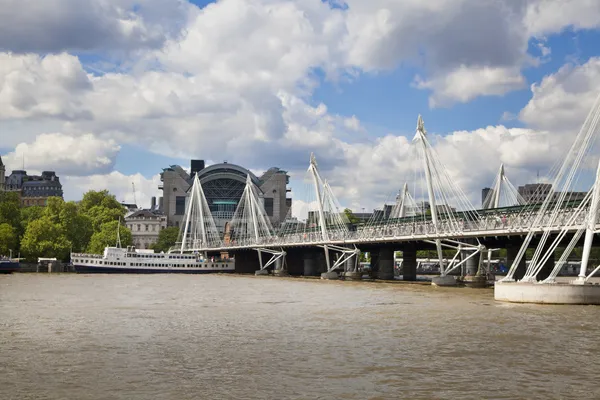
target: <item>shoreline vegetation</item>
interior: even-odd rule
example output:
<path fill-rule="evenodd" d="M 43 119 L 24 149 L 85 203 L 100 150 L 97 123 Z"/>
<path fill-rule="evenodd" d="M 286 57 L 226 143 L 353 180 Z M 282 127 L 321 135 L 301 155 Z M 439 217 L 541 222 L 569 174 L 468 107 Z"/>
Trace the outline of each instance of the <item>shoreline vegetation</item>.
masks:
<path fill-rule="evenodd" d="M 123 223 L 127 210 L 106 190 L 102 191 L 87 191 L 80 202 L 66 201 L 59 197 L 48 197 L 46 207 L 33 206 L 29 207 L 21 207 L 19 196 L 14 192 L 0 192 L 0 255 L 18 256 L 28 262 L 36 262 L 39 257 L 48 258 L 55 258 L 62 261 L 68 261 L 71 253 L 83 253 L 102 254 L 106 246 L 116 245 L 118 226 L 122 247 L 132 245 L 132 233 Z M 155 246 L 155 251 L 166 251 L 177 239 L 178 229 L 167 228 L 160 232 L 159 240 Z"/>

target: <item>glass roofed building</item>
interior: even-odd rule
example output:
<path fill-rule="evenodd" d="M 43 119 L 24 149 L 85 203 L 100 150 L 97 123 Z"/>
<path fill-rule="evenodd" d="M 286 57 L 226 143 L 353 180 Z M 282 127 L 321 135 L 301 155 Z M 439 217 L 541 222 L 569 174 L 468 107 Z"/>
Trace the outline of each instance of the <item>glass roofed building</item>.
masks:
<path fill-rule="evenodd" d="M 159 202 L 159 206 L 166 216 L 168 226 L 180 226 L 185 212 L 186 199 L 194 174 L 198 174 L 203 190 L 219 231 L 223 234 L 225 224 L 232 219 L 245 187 L 246 178 L 249 174 L 252 181 L 256 186 L 261 197 L 266 211 L 274 227 L 278 227 L 285 218 L 291 206 L 291 199 L 287 198 L 289 178 L 286 172 L 276 168 L 271 168 L 259 177 L 247 169 L 237 165 L 225 162 L 205 167 L 204 160 L 192 160 L 189 173 L 179 166 L 172 166 L 163 170 L 161 177 L 162 185 L 158 187 L 163 191 L 163 197 Z"/>

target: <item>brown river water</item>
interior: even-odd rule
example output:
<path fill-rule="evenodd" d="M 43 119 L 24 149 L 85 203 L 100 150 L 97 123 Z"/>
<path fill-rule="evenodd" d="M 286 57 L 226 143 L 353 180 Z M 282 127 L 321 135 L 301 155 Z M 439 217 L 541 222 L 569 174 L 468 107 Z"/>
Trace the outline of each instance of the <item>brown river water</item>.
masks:
<path fill-rule="evenodd" d="M 177 399 L 600 399 L 600 307 L 515 305 L 494 302 L 492 290 L 437 288 L 421 285 L 345 282 L 241 276 L 17 274 L 0 277 L 0 399 Z"/>

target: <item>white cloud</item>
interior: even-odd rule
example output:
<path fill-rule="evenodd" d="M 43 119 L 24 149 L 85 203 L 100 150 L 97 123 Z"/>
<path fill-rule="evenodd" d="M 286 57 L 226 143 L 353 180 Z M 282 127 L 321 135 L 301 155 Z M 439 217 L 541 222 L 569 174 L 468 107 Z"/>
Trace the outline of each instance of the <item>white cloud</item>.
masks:
<path fill-rule="evenodd" d="M 501 95 L 525 87 L 525 79 L 518 68 L 469 67 L 462 65 L 454 70 L 436 77 L 431 80 L 423 81 L 418 76 L 415 84 L 418 89 L 430 89 L 433 93 L 429 100 L 429 104 L 431 108 L 450 106 L 455 102 L 460 102 L 465 103 L 479 96 Z"/>
<path fill-rule="evenodd" d="M 8 154 L 2 158 L 10 169 L 21 169 L 24 161 L 26 169 L 35 171 L 48 170 L 53 170 L 60 174 L 75 176 L 83 176 L 100 173 L 112 172 L 120 147 L 112 140 L 100 140 L 90 133 L 75 136 L 71 136 L 60 133 L 39 134 L 33 143 L 21 143 L 16 146 L 15 151 Z"/>
<path fill-rule="evenodd" d="M 600 57 L 595 57 L 581 65 L 566 65 L 554 74 L 545 77 L 540 84 L 535 84 L 531 86 L 533 96 L 520 113 L 520 119 L 524 122 L 533 127 L 575 134 L 583 123 L 594 101 L 599 94 L 600 82 Z"/>
<path fill-rule="evenodd" d="M 9 53 L 0 53 L 0 119 L 16 119 L 50 117 L 70 120 L 90 118 L 91 114 L 82 107 L 81 100 L 81 95 L 92 88 L 89 80 L 77 58 L 65 53 L 43 57 L 31 54 L 23 55 L 17 55 Z"/>
<path fill-rule="evenodd" d="M 41 1 L 3 0 L 0 10 L 0 51 L 10 51 L 19 53 L 34 52 L 40 53 L 70 51 L 103 51 L 107 52 L 132 51 L 137 49 L 158 47 L 169 37 L 176 35 L 185 21 L 187 15 L 193 8 L 188 2 L 177 0 L 145 0 L 141 2 L 133 0 L 47 0 Z"/>
<path fill-rule="evenodd" d="M 568 27 L 576 29 L 585 29 L 596 28 L 600 26 L 600 3 L 596 0 L 537 0 L 529 3 L 525 15 L 525 24 L 531 36 L 541 36 L 559 32 Z"/>

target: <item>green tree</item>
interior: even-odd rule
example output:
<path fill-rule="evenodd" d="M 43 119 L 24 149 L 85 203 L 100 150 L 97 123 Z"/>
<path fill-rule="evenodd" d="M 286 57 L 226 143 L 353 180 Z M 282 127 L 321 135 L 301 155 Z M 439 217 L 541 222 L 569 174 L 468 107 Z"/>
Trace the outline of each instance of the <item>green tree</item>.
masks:
<path fill-rule="evenodd" d="M 95 254 L 102 254 L 106 246 L 115 246 L 117 242 L 117 227 L 119 226 L 119 233 L 122 247 L 130 246 L 132 242 L 132 236 L 130 230 L 123 225 L 119 225 L 119 221 L 113 221 L 102 224 L 99 231 L 95 231 L 91 238 L 88 248 L 88 252 Z"/>
<path fill-rule="evenodd" d="M 110 194 L 106 189 L 102 191 L 89 191 L 85 193 L 82 199 L 79 204 L 79 208 L 83 213 L 87 213 L 91 209 L 94 207 L 101 207 L 111 209 L 115 209 L 122 210 L 124 214 L 122 205 L 116 200 L 115 196 Z"/>
<path fill-rule="evenodd" d="M 355 215 L 354 214 L 351 209 L 347 208 L 343 211 L 346 216 L 348 220 L 351 224 L 357 224 L 362 220 Z"/>
<path fill-rule="evenodd" d="M 73 202 L 65 202 L 62 198 L 56 197 L 52 197 L 47 200 L 47 205 L 44 209 L 42 215 L 47 217 L 61 227 L 63 233 L 72 246 L 72 251 L 77 252 L 83 252 L 88 245 L 92 235 L 94 233 L 92 219 L 88 216 L 80 213 L 77 204 Z"/>
<path fill-rule="evenodd" d="M 44 211 L 44 207 L 36 206 L 31 206 L 29 207 L 25 207 L 21 208 L 20 213 L 20 217 L 21 231 L 24 233 L 29 223 L 42 217 Z"/>
<path fill-rule="evenodd" d="M 32 261 L 36 260 L 39 257 L 54 257 L 61 260 L 68 260 L 71 244 L 64 234 L 60 224 L 54 222 L 47 216 L 43 216 L 29 223 L 21 242 L 21 251 L 25 257 Z"/>
<path fill-rule="evenodd" d="M 2 223 L 0 226 L 0 256 L 6 256 L 10 255 L 10 249 L 15 253 L 18 242 L 18 237 L 17 230 L 7 223 Z"/>
<path fill-rule="evenodd" d="M 158 240 L 152 247 L 156 253 L 166 252 L 175 245 L 179 236 L 179 228 L 175 227 L 169 227 L 160 231 Z"/>
<path fill-rule="evenodd" d="M 95 206 L 84 212 L 81 214 L 86 216 L 91 220 L 94 232 L 100 231 L 102 225 L 111 222 L 115 222 L 123 219 L 125 214 L 125 210 L 122 206 L 118 209 L 113 208 L 109 208 L 102 206 Z"/>
<path fill-rule="evenodd" d="M 20 228 L 20 212 L 21 206 L 20 199 L 18 193 L 14 192 L 8 192 L 0 191 L 0 223 L 6 223 L 10 224 L 14 228 Z"/>

